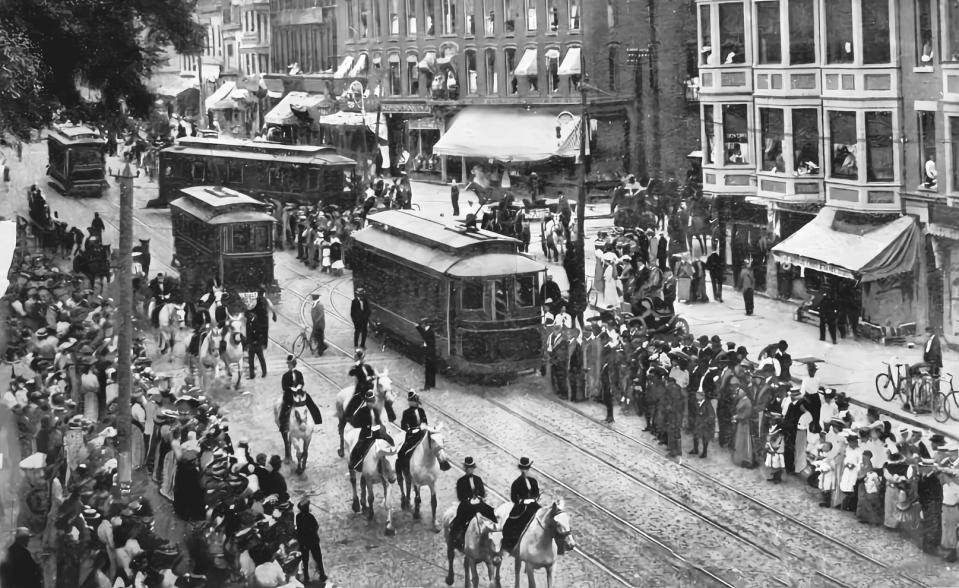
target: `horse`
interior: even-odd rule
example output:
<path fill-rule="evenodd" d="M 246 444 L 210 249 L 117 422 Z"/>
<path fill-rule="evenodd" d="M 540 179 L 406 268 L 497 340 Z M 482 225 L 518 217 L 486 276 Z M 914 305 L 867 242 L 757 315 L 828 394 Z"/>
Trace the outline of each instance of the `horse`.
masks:
<path fill-rule="evenodd" d="M 374 379 L 374 388 L 377 398 L 375 405 L 381 416 L 381 421 L 395 421 L 395 414 L 392 407 L 396 397 L 392 389 L 392 382 L 386 369 L 382 374 L 377 375 Z M 339 442 L 338 457 L 344 457 L 344 431 L 348 418 L 345 411 L 353 395 L 354 387 L 344 387 L 337 393 L 335 403 L 338 422 Z M 382 419 L 383 411 L 386 413 L 387 419 Z"/>
<path fill-rule="evenodd" d="M 296 462 L 296 473 L 300 474 L 305 470 L 309 448 L 315 425 L 306 406 L 295 406 L 289 411 L 288 436 L 284 440 L 284 444 L 291 444 Z M 274 420 L 279 429 L 281 425 L 279 420 L 282 406 L 282 399 L 274 403 Z"/>
<path fill-rule="evenodd" d="M 471 586 L 478 587 L 479 583 L 477 568 L 477 564 L 481 562 L 485 563 L 487 567 L 488 578 L 494 585 L 499 586 L 499 568 L 502 562 L 502 532 L 497 528 L 497 524 L 483 516 L 476 514 L 468 524 L 466 529 L 463 548 L 465 584 L 467 588 Z M 450 526 L 456 515 L 458 506 L 454 505 L 448 508 L 442 517 L 445 540 L 447 548 L 448 572 L 445 580 L 447 585 L 452 585 L 454 581 L 453 565 L 455 557 L 455 550 L 452 539 Z"/>
<path fill-rule="evenodd" d="M 111 278 L 110 256 L 111 252 L 111 245 L 100 245 L 96 247 L 88 247 L 79 253 L 74 257 L 73 268 L 74 273 L 83 274 L 90 282 L 90 287 L 93 288 L 99 279 L 101 294 L 103 291 L 105 282 L 109 282 Z"/>
<path fill-rule="evenodd" d="M 510 555 L 514 558 L 515 568 L 515 586 L 519 587 L 521 566 L 525 562 L 528 586 L 535 587 L 534 571 L 545 567 L 547 588 L 552 588 L 552 575 L 556 557 L 576 547 L 571 534 L 570 516 L 565 510 L 564 502 L 557 500 L 547 507 L 540 508 L 524 531 Z M 506 502 L 495 510 L 498 520 L 505 522 L 508 518 L 513 507 L 513 502 Z M 496 570 L 496 585 L 500 583 L 499 568 Z"/>
<path fill-rule="evenodd" d="M 367 515 L 367 520 L 373 520 L 374 484 L 382 484 L 384 495 L 383 505 L 386 511 L 386 521 L 385 534 L 392 537 L 395 533 L 392 517 L 392 508 L 390 502 L 390 486 L 396 482 L 395 462 L 396 458 L 396 449 L 390 446 L 386 440 L 376 439 L 364 457 L 361 465 L 360 481 L 363 500 L 363 509 Z M 352 508 L 354 513 L 359 513 L 361 509 L 361 501 L 357 494 L 356 471 L 347 464 L 353 495 Z M 350 453 L 359 440 L 361 430 L 353 428 L 345 433 L 346 440 Z"/>
<path fill-rule="evenodd" d="M 219 329 L 214 326 L 210 326 L 205 331 L 201 331 L 199 335 L 200 339 L 196 356 L 197 362 L 197 370 L 201 377 L 201 381 L 205 382 L 206 373 L 212 369 L 214 381 L 218 375 L 220 356 L 220 346 L 223 336 Z"/>
<path fill-rule="evenodd" d="M 451 468 L 445 449 L 445 439 L 440 431 L 442 427 L 438 426 L 426 429 L 426 434 L 413 450 L 410 457 L 408 473 L 397 469 L 398 484 L 401 494 L 401 508 L 406 511 L 410 505 L 411 486 L 415 494 L 415 501 L 413 515 L 413 519 L 419 519 L 421 501 L 420 490 L 421 486 L 428 486 L 431 494 L 432 526 L 434 532 L 439 532 L 436 522 L 437 499 L 435 487 L 440 471 L 447 471 Z"/>
<path fill-rule="evenodd" d="M 225 337 L 225 346 L 221 346 L 220 353 L 220 358 L 223 362 L 226 369 L 227 376 L 232 382 L 232 364 L 237 364 L 237 377 L 233 387 L 238 390 L 241 381 L 244 355 L 243 350 L 243 345 L 245 340 L 246 322 L 243 312 L 236 315 L 229 315 L 227 323 L 227 331 Z"/>
<path fill-rule="evenodd" d="M 185 320 L 185 311 L 183 303 L 176 304 L 168 302 L 160 309 L 158 317 L 159 325 L 157 336 L 157 345 L 161 354 L 165 354 L 168 350 L 172 355 L 177 339 L 177 334 L 183 327 Z"/>

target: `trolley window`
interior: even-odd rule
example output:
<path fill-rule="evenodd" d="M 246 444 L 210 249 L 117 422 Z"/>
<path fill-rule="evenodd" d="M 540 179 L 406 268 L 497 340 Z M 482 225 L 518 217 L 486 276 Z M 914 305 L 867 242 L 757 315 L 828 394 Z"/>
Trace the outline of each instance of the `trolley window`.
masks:
<path fill-rule="evenodd" d="M 535 276 L 520 276 L 515 279 L 515 299 L 518 307 L 532 307 L 535 305 L 536 283 Z"/>
<path fill-rule="evenodd" d="M 506 279 L 493 280 L 491 284 L 493 291 L 493 299 L 494 303 L 493 310 L 493 320 L 499 320 L 508 317 L 508 287 Z"/>
<path fill-rule="evenodd" d="M 205 181 L 205 163 L 199 161 L 193 163 L 191 167 L 191 179 L 195 181 Z"/>
<path fill-rule="evenodd" d="M 462 290 L 462 308 L 465 310 L 482 310 L 484 307 L 484 288 L 482 283 L 476 282 L 464 282 Z"/>
<path fill-rule="evenodd" d="M 232 246 L 229 252 L 238 253 L 246 253 L 252 251 L 252 226 L 248 224 L 238 225 L 232 225 Z"/>
<path fill-rule="evenodd" d="M 74 167 L 79 166 L 98 165 L 103 162 L 102 152 L 98 148 L 92 149 L 89 148 L 85 149 L 75 149 L 71 150 L 72 160 L 72 164 Z"/>
<path fill-rule="evenodd" d="M 266 251 L 270 249 L 270 229 L 268 225 L 258 224 L 253 227 L 253 246 L 255 251 Z"/>
<path fill-rule="evenodd" d="M 231 160 L 227 160 L 227 181 L 233 183 L 243 183 L 243 164 L 241 161 Z"/>

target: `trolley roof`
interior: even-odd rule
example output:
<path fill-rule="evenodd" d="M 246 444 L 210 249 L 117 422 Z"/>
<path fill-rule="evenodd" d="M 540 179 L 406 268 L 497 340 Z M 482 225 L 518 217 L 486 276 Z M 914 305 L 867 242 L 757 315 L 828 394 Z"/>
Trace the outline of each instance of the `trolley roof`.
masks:
<path fill-rule="evenodd" d="M 191 215 L 208 224 L 215 225 L 244 222 L 271 222 L 275 220 L 271 215 L 264 211 L 265 205 L 253 198 L 230 188 L 218 186 L 197 186 L 179 189 L 181 197 L 170 203 L 171 207 Z"/>
<path fill-rule="evenodd" d="M 81 125 L 57 125 L 51 128 L 48 133 L 48 137 L 64 144 L 71 143 L 76 143 L 105 144 L 106 140 L 101 135 L 98 129 Z"/>
<path fill-rule="evenodd" d="M 336 153 L 334 149 L 329 147 L 315 147 L 311 150 L 289 150 L 225 149 L 209 143 L 213 140 L 192 138 L 191 143 L 205 140 L 207 144 L 188 145 L 181 143 L 161 150 L 161 154 L 176 154 L 209 157 L 221 157 L 254 161 L 274 161 L 307 165 L 340 166 L 344 167 L 353 166 L 356 162 L 352 159 Z"/>

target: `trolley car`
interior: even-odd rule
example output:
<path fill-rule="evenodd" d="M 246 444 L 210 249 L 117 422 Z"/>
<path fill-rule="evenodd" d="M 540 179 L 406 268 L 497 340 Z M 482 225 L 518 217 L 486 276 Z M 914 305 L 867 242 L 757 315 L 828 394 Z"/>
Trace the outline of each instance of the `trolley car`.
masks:
<path fill-rule="evenodd" d="M 181 189 L 179 198 L 170 203 L 175 258 L 172 265 L 179 270 L 181 295 L 187 300 L 195 300 L 208 290 L 211 281 L 216 280 L 220 286 L 233 294 L 231 302 L 241 299 L 248 303 L 260 287 L 275 289 L 273 257 L 273 217 L 267 213 L 264 204 L 246 195 L 226 187 L 198 186 Z"/>
<path fill-rule="evenodd" d="M 97 129 L 79 125 L 59 125 L 49 130 L 47 138 L 48 150 L 48 165 L 47 172 L 50 178 L 49 183 L 62 194 L 76 197 L 89 196 L 100 197 L 107 184 L 105 178 L 105 161 L 106 141 Z"/>
<path fill-rule="evenodd" d="M 488 231 L 467 228 L 421 217 L 409 211 L 390 210 L 370 217 L 368 227 L 353 234 L 351 251 L 354 285 L 367 290 L 371 309 L 371 319 L 379 328 L 414 348 L 423 344 L 415 325 L 425 316 L 436 332 L 437 356 L 452 372 L 485 376 L 499 376 L 539 367 L 543 345 L 537 294 L 545 265 L 517 252 L 520 241 Z"/>

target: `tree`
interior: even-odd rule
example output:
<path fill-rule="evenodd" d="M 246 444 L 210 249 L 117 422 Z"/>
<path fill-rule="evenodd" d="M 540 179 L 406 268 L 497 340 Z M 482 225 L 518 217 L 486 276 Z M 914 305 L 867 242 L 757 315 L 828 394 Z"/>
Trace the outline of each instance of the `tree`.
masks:
<path fill-rule="evenodd" d="M 204 45 L 204 29 L 192 18 L 198 0 L 3 0 L 0 4 L 0 92 L 0 132 L 26 138 L 31 130 L 50 122 L 58 107 L 77 114 L 85 120 L 101 121 L 119 115 L 121 102 L 125 103 L 131 115 L 147 117 L 153 98 L 143 82 L 162 62 L 163 47 L 171 46 L 180 54 L 196 54 Z M 102 98 L 98 105 L 84 105 L 78 87 L 78 82 L 100 91 Z"/>

